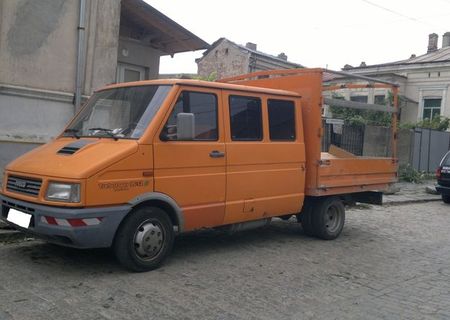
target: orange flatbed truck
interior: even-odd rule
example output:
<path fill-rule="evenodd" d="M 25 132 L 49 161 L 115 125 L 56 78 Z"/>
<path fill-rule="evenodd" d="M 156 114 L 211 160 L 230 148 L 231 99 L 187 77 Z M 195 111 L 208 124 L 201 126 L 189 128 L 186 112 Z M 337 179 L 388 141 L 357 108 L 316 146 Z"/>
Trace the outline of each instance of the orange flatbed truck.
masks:
<path fill-rule="evenodd" d="M 154 80 L 110 85 L 96 91 L 68 125 L 62 134 L 52 141 L 16 159 L 6 167 L 0 199 L 2 207 L 1 219 L 17 229 L 57 244 L 79 248 L 112 247 L 119 261 L 133 271 L 146 271 L 158 267 L 171 251 L 175 235 L 197 229 L 220 227 L 234 231 L 265 225 L 274 217 L 288 217 L 296 215 L 306 234 L 324 239 L 334 239 L 341 233 L 345 218 L 345 205 L 356 201 L 382 204 L 380 191 L 397 180 L 397 161 L 395 156 L 397 87 L 393 84 L 367 78 L 368 84 L 354 84 L 354 88 L 371 86 L 393 89 L 394 106 L 371 106 L 392 114 L 392 158 L 357 157 L 339 148 L 330 148 L 329 152 L 321 152 L 323 94 L 326 90 L 341 89 L 323 85 L 323 78 L 328 69 L 297 69 L 260 72 L 212 82 L 193 80 Z M 350 107 L 366 108 L 350 101 Z"/>

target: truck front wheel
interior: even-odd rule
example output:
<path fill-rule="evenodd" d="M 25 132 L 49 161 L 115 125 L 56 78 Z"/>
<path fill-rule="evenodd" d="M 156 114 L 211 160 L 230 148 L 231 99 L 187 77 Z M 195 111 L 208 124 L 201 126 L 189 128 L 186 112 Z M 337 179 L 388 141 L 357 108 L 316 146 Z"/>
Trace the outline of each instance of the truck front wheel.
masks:
<path fill-rule="evenodd" d="M 115 255 L 120 263 L 128 269 L 137 272 L 149 271 L 158 268 L 170 253 L 174 242 L 174 233 L 172 224 L 169 218 L 165 212 L 159 208 L 155 207 L 141 207 L 134 210 L 125 218 L 116 235 L 113 247 Z"/>
<path fill-rule="evenodd" d="M 326 240 L 333 240 L 339 236 L 343 228 L 345 220 L 345 208 L 343 202 L 337 197 L 326 197 L 328 198 L 319 199 L 315 202 L 315 206 L 313 207 L 312 218 L 312 223 L 315 235 L 319 238 Z"/>

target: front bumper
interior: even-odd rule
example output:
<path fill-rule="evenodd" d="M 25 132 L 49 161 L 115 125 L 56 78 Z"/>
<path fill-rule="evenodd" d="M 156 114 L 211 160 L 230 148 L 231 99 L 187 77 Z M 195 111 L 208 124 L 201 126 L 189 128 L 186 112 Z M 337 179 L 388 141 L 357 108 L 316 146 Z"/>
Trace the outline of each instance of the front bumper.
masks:
<path fill-rule="evenodd" d="M 116 232 L 120 224 L 123 219 L 131 209 L 130 205 L 90 208 L 74 208 L 56 207 L 41 205 L 14 199 L 0 194 L 0 202 L 1 206 L 0 219 L 15 228 L 26 233 L 60 245 L 78 248 L 102 248 L 111 246 Z M 29 228 L 23 228 L 6 220 L 10 209 L 8 208 L 12 208 L 32 215 L 31 223 Z M 48 217 L 52 220 L 65 221 L 72 219 L 88 219 L 85 221 L 90 221 L 97 219 L 101 222 L 94 225 L 77 226 L 73 226 L 67 223 L 64 225 L 55 225 L 47 223 Z"/>
<path fill-rule="evenodd" d="M 450 195 L 450 187 L 443 186 L 439 184 L 437 184 L 436 187 L 436 189 L 439 194 L 446 195 Z"/>

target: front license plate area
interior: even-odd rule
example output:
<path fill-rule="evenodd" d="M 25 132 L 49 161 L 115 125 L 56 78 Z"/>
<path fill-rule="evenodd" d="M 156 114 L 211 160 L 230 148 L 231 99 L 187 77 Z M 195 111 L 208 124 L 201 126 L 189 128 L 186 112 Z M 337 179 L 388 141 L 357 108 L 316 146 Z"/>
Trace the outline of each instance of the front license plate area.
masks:
<path fill-rule="evenodd" d="M 29 229 L 32 216 L 33 215 L 25 213 L 12 208 L 10 208 L 8 213 L 7 220 L 8 221 L 17 225 L 23 228 Z"/>

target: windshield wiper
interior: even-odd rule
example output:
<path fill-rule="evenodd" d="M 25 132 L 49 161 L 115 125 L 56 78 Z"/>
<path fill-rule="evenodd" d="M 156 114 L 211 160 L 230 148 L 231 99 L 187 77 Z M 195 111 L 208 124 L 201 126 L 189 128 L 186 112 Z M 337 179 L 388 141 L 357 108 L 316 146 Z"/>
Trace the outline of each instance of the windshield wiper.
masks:
<path fill-rule="evenodd" d="M 93 127 L 95 128 L 90 128 L 87 130 L 92 131 L 100 131 L 105 133 L 111 137 L 115 140 L 116 140 L 117 142 L 118 138 L 112 131 L 114 130 L 105 128 L 97 127 Z"/>
<path fill-rule="evenodd" d="M 79 138 L 81 137 L 76 134 L 80 131 L 77 129 L 72 128 L 68 128 L 64 130 L 64 133 L 72 133 L 72 136 L 76 138 L 77 139 L 81 139 Z"/>

